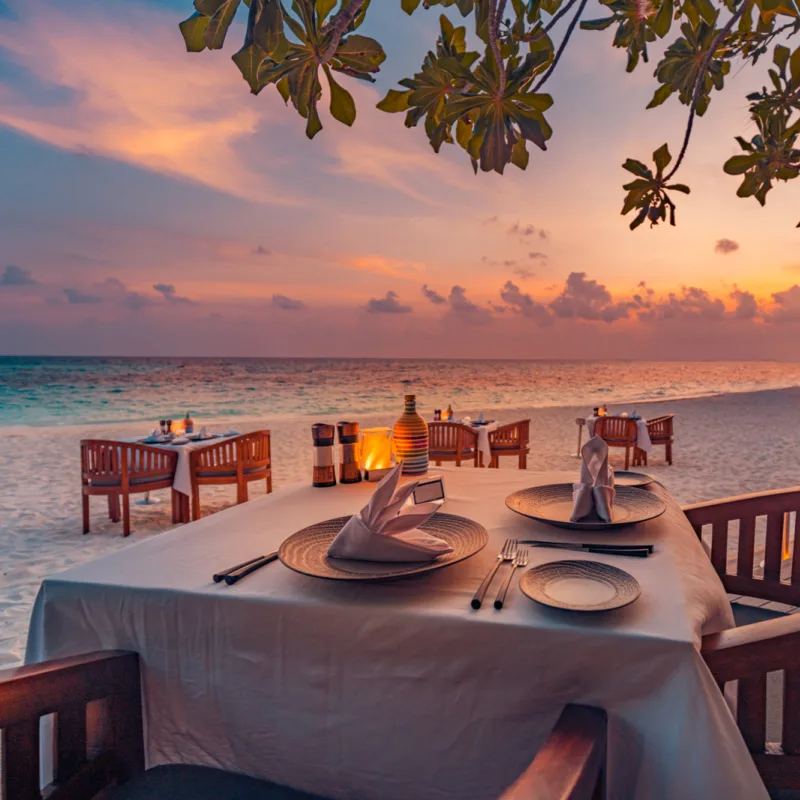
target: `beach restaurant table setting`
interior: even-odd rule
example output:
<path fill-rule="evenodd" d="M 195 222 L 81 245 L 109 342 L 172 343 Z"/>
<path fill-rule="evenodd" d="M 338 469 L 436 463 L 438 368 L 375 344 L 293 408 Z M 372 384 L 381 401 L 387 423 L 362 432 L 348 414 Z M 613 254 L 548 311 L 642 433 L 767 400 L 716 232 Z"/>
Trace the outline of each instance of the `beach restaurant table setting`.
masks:
<path fill-rule="evenodd" d="M 698 651 L 700 637 L 734 625 L 726 594 L 688 521 L 670 494 L 659 483 L 614 489 L 605 446 L 594 438 L 584 448 L 581 474 L 439 468 L 442 481 L 406 482 L 392 469 L 378 485 L 360 482 L 323 489 L 297 484 L 45 579 L 34 606 L 26 658 L 30 663 L 108 648 L 140 653 L 149 764 L 192 763 L 249 775 L 329 798 L 379 798 L 387 800 L 495 799 L 531 761 L 567 702 L 598 706 L 608 711 L 608 797 L 615 800 L 766 799 L 767 794 L 727 705 Z M 601 596 L 586 596 L 583 578 L 600 570 Z M 605 544 L 566 554 L 555 545 Z M 500 593 L 518 566 L 499 610 Z M 485 592 L 490 570 L 498 574 Z"/>
<path fill-rule="evenodd" d="M 239 431 L 229 430 L 223 433 L 210 432 L 204 427 L 198 433 L 182 434 L 163 433 L 156 429 L 146 437 L 123 440 L 132 443 L 138 443 L 170 450 L 177 452 L 178 458 L 173 481 L 173 489 L 185 495 L 191 495 L 191 488 L 190 452 L 209 446 L 239 435 Z"/>
<path fill-rule="evenodd" d="M 636 447 L 640 449 L 649 455 L 652 451 L 652 444 L 646 420 L 638 416 L 635 413 L 630 417 L 635 421 L 637 433 L 635 443 Z M 595 428 L 597 421 L 602 417 L 596 414 L 585 419 L 588 436 L 590 437 L 594 436 Z M 628 413 L 623 413 L 619 416 L 627 417 Z"/>

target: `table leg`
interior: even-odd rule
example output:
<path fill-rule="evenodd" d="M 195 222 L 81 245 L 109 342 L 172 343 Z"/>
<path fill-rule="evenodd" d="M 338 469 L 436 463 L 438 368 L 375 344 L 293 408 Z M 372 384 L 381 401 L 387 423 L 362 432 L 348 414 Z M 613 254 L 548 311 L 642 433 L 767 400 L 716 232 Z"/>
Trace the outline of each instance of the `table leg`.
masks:
<path fill-rule="evenodd" d="M 581 450 L 582 432 L 585 421 L 580 419 L 576 419 L 576 423 L 578 427 L 578 437 L 577 448 L 576 452 L 572 457 L 577 459 L 581 459 Z"/>

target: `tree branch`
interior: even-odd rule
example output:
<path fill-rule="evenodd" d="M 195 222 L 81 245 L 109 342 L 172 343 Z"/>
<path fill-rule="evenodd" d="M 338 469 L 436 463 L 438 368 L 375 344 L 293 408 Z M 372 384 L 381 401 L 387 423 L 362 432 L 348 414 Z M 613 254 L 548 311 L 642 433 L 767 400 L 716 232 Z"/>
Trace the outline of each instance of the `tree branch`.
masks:
<path fill-rule="evenodd" d="M 565 33 L 564 38 L 561 43 L 552 63 L 540 80 L 531 91 L 537 93 L 554 71 L 563 53 L 574 30 L 582 15 L 588 0 L 581 0 L 580 5 L 575 15 L 571 21 Z"/>
<path fill-rule="evenodd" d="M 501 95 L 505 92 L 506 78 L 506 74 L 505 65 L 500 51 L 499 38 L 499 28 L 507 0 L 490 0 L 488 19 L 488 34 L 489 42 L 497 67 L 499 75 L 499 94 Z"/>
<path fill-rule="evenodd" d="M 540 30 L 535 30 L 520 37 L 520 41 L 534 42 L 546 35 L 558 22 L 562 17 L 568 13 L 578 0 L 570 0 L 567 4 L 555 14 L 545 27 Z"/>
<path fill-rule="evenodd" d="M 687 152 L 697 108 L 698 103 L 702 94 L 702 88 L 705 83 L 707 70 L 721 42 L 747 10 L 752 7 L 754 0 L 743 0 L 739 8 L 732 16 L 727 23 L 714 38 L 702 63 L 697 77 L 687 125 L 681 149 L 673 169 L 662 179 L 665 184 L 676 174 Z"/>
<path fill-rule="evenodd" d="M 350 2 L 345 6 L 326 24 L 320 30 L 321 35 L 326 36 L 329 34 L 333 34 L 331 42 L 324 52 L 320 56 L 320 63 L 327 63 L 333 56 L 346 30 L 353 21 L 365 3 L 365 0 L 350 0 Z"/>

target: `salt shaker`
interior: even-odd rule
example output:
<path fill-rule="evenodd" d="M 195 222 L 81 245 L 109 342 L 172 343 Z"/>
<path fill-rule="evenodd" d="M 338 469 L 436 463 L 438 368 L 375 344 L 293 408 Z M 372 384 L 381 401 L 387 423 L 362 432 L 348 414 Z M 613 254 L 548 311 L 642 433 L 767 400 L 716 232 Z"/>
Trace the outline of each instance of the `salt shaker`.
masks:
<path fill-rule="evenodd" d="M 326 487 L 336 485 L 336 480 L 333 449 L 335 432 L 335 426 L 323 423 L 312 424 L 312 436 L 314 448 L 313 459 L 313 471 L 312 486 L 317 487 Z"/>

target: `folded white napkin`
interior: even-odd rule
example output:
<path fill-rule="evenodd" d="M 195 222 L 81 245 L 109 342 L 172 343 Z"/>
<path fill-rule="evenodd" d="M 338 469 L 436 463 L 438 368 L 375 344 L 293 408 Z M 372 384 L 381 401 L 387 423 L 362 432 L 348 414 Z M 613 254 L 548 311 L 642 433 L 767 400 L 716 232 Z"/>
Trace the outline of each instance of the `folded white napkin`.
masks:
<path fill-rule="evenodd" d="M 608 461 L 608 446 L 599 436 L 592 436 L 581 448 L 582 459 L 580 481 L 573 484 L 573 510 L 570 521 L 578 521 L 595 511 L 604 522 L 611 522 L 613 505 L 615 495 L 614 482 L 614 471 Z"/>
<path fill-rule="evenodd" d="M 433 516 L 442 504 L 442 500 L 414 505 L 412 496 L 415 488 L 419 482 L 410 482 L 397 489 L 403 464 L 398 464 L 381 480 L 367 505 L 347 522 L 330 545 L 328 555 L 332 557 L 369 561 L 403 562 L 412 561 L 430 561 L 441 555 L 451 552 L 453 548 L 446 542 L 423 532 L 417 528 Z"/>

